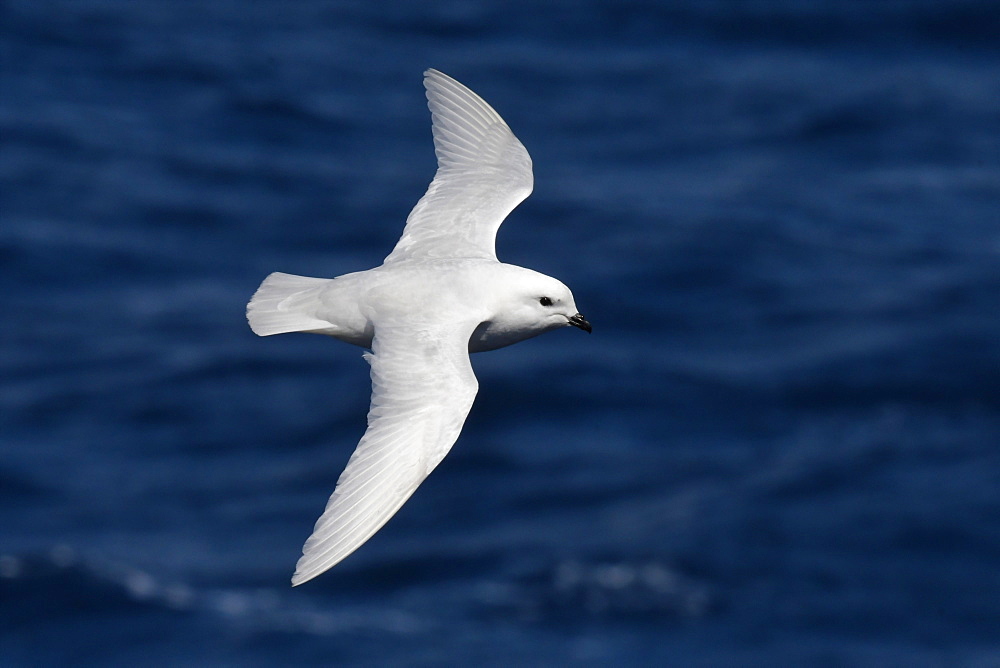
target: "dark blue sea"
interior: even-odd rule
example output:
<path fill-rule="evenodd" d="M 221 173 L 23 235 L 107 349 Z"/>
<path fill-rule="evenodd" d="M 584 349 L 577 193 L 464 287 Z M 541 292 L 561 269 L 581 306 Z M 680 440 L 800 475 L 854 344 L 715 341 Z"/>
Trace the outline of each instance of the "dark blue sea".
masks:
<path fill-rule="evenodd" d="M 3 0 L 0 13 L 0 664 L 7 666 L 1000 666 L 1000 5 L 992 0 L 798 0 L 299 2 L 280 0 Z M 359 348 L 314 335 L 253 336 L 244 318 L 245 303 L 269 271 L 328 277 L 375 266 L 388 254 L 435 168 L 421 73 L 437 67 L 480 93 L 504 117 L 535 159 L 535 192 L 508 220 L 497 238 L 500 259 L 558 277 L 570 286 L 595 333 L 566 329 L 473 359 L 481 390 L 457 446 L 390 523 L 344 563 L 300 588 L 288 583 L 299 552 L 365 426 L 370 378 Z"/>

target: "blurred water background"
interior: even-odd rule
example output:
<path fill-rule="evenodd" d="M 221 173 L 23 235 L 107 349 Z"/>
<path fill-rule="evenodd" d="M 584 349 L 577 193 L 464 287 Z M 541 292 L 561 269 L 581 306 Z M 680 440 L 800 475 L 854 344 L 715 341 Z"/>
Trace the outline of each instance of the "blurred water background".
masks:
<path fill-rule="evenodd" d="M 803 0 L 616 2 L 382 2 L 4 0 L 0 19 L 0 664 L 27 665 L 357 665 L 1000 666 L 1000 4 L 984 0 L 866 2 Z M 435 169 L 420 72 L 438 67 L 477 91 L 502 114 L 535 159 L 536 190 L 498 235 L 500 259 L 557 276 L 570 285 L 595 334 L 561 331 L 473 359 L 482 390 L 456 448 L 397 516 L 359 552 L 313 583 L 291 590 L 288 580 L 302 545 L 364 427 L 369 384 L 360 350 L 323 337 L 294 335 L 258 340 L 245 325 L 244 303 L 271 270 L 328 277 L 377 265 L 388 252 Z"/>

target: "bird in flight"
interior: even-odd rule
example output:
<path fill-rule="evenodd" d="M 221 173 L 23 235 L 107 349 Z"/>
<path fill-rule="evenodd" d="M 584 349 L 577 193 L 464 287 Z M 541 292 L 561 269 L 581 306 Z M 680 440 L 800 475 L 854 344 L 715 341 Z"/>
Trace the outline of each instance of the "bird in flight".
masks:
<path fill-rule="evenodd" d="M 372 393 L 367 428 L 306 544 L 291 581 L 295 587 L 335 566 L 369 539 L 394 515 L 455 444 L 479 388 L 468 353 L 497 349 L 567 325 L 591 332 L 591 325 L 577 309 L 571 291 L 560 281 L 529 269 L 498 262 L 494 237 L 504 218 L 533 191 L 532 159 L 501 117 L 474 92 L 441 72 L 429 68 L 424 76 L 438 167 L 432 183 L 407 218 L 401 238 L 379 267 L 326 280 L 272 272 L 261 284 L 246 308 L 250 327 L 259 337 L 295 331 L 324 334 L 370 350 L 364 356 L 371 366 Z"/>

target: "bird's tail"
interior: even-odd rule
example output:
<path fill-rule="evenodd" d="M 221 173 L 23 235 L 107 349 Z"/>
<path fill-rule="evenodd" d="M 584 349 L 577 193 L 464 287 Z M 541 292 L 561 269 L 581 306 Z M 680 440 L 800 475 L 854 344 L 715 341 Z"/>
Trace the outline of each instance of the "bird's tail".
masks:
<path fill-rule="evenodd" d="M 290 332 L 310 332 L 329 328 L 329 323 L 318 319 L 306 308 L 307 304 L 315 303 L 315 291 L 325 284 L 329 283 L 329 279 L 312 278 L 276 272 L 266 277 L 247 305 L 246 315 L 250 326 L 254 333 L 260 336 L 266 336 Z"/>

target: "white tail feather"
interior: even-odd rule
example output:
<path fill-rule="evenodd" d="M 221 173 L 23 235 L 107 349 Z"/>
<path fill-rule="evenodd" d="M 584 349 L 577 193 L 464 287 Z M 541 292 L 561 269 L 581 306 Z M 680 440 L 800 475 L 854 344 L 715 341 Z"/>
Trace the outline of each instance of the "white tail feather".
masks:
<path fill-rule="evenodd" d="M 254 333 L 260 336 L 266 336 L 290 332 L 311 332 L 320 331 L 330 328 L 330 323 L 316 318 L 310 307 L 316 304 L 315 295 L 317 289 L 328 283 L 329 279 L 306 277 L 276 272 L 266 277 L 248 304 L 246 315 L 250 326 Z"/>

